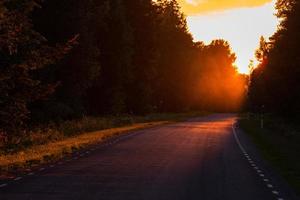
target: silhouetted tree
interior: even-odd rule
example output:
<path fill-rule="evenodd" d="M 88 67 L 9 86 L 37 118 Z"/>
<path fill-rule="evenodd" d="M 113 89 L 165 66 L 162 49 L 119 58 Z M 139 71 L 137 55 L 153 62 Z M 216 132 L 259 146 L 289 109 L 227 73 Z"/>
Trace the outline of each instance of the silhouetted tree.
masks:
<path fill-rule="evenodd" d="M 213 40 L 209 45 L 205 46 L 201 46 L 201 51 L 198 53 L 202 54 L 200 58 L 201 58 L 199 65 L 201 66 L 196 74 L 197 80 L 195 83 L 194 92 L 196 96 L 194 104 L 199 108 L 204 109 L 219 111 L 236 111 L 240 109 L 243 102 L 245 96 L 245 92 L 246 80 L 244 76 L 238 74 L 237 70 L 234 64 L 236 59 L 236 55 L 232 51 L 227 41 L 221 40 Z"/>
<path fill-rule="evenodd" d="M 45 98 L 54 91 L 56 84 L 44 84 L 39 80 L 34 78 L 33 73 L 54 63 L 61 58 L 70 50 L 72 45 L 76 42 L 76 38 L 72 39 L 65 45 L 58 45 L 54 47 L 49 46 L 46 39 L 33 29 L 32 23 L 28 16 L 35 7 L 38 6 L 38 1 L 30 0 L 5 0 L 0 2 L 0 62 L 0 95 L 0 133 L 11 134 L 18 134 L 25 125 L 25 120 L 27 120 L 30 113 L 28 109 L 28 105 L 36 100 Z"/>
<path fill-rule="evenodd" d="M 300 64 L 299 56 L 300 52 L 299 50 L 300 40 L 300 27 L 299 23 L 300 17 L 300 2 L 295 0 L 279 0 L 277 3 L 277 15 L 280 20 L 280 24 L 276 33 L 271 37 L 269 42 L 261 42 L 261 47 L 257 52 L 258 59 L 260 62 L 259 66 L 253 72 L 251 76 L 250 94 L 252 106 L 258 108 L 263 104 L 265 104 L 267 110 L 287 117 L 298 115 L 300 111 L 300 78 L 299 80 L 300 74 L 299 68 Z"/>
<path fill-rule="evenodd" d="M 158 75 L 156 89 L 157 104 L 160 110 L 167 111 L 182 111 L 188 109 L 185 100 L 187 84 L 187 77 L 193 58 L 191 53 L 193 50 L 194 45 L 192 36 L 188 31 L 186 20 L 177 2 L 173 0 L 172 1 L 162 0 L 158 2 L 159 24 L 157 30 L 157 40 L 158 66 L 157 71 Z"/>
<path fill-rule="evenodd" d="M 26 69 L 24 73 L 32 81 L 39 80 L 33 89 L 32 82 L 29 91 L 32 91 L 22 105 L 26 105 L 26 109 L 21 112 L 26 113 L 31 112 L 31 122 L 37 123 L 55 120 L 64 120 L 89 115 L 118 114 L 144 114 L 154 112 L 179 112 L 194 109 L 225 111 L 237 110 L 241 103 L 243 97 L 245 78 L 238 74 L 234 65 L 235 57 L 228 43 L 222 40 L 216 40 L 207 46 L 201 42 L 193 42 L 192 36 L 188 30 L 186 19 L 176 0 L 141 1 L 133 0 L 88 0 L 84 1 L 72 0 L 44 0 L 39 9 L 34 9 L 37 1 L 13 0 L 1 4 L 1 13 L 15 12 L 24 16 L 21 21 L 5 22 L 5 20 L 12 20 L 10 15 L 2 15 L 1 22 L 5 28 L 3 33 L 13 33 L 10 28 L 18 28 L 18 24 L 25 24 L 26 31 L 19 35 L 12 35 L 12 41 L 17 41 L 18 51 L 9 52 L 11 47 L 1 49 L 1 61 L 3 66 L 14 67 L 22 63 L 26 63 L 28 58 L 33 59 L 33 55 L 41 55 L 34 57 L 39 66 L 37 70 Z M 51 47 L 74 35 L 78 35 L 78 43 L 67 56 L 62 56 L 69 48 L 73 40 L 66 46 Z M 20 83 L 13 90 L 23 90 L 26 86 Z M 1 79 L 3 91 L 6 87 L 5 79 Z M 7 40 L 1 39 L 1 46 L 5 47 Z M 48 96 L 52 93 L 49 99 L 41 99 L 40 96 Z M 27 38 L 26 42 L 19 40 L 21 36 Z M 58 63 L 53 62 L 63 57 L 62 61 Z M 12 95 L 8 94 L 6 98 L 16 98 Z M 27 12 L 21 10 L 27 6 Z M 47 89 L 43 85 L 53 86 Z M 17 25 L 10 27 L 8 23 Z M 49 40 L 47 42 L 42 35 Z M 18 108 L 12 104 L 12 108 Z"/>
<path fill-rule="evenodd" d="M 53 44 L 63 41 L 64 39 L 76 34 L 80 35 L 79 43 L 68 56 L 63 59 L 58 65 L 53 66 L 51 71 L 47 70 L 40 74 L 41 79 L 52 79 L 61 82 L 56 92 L 48 101 L 41 102 L 32 106 L 35 114 L 35 120 L 64 119 L 68 119 L 74 117 L 79 117 L 86 113 L 86 109 L 84 103 L 87 89 L 93 86 L 94 82 L 98 77 L 101 71 L 101 51 L 100 47 L 102 30 L 106 28 L 106 23 L 103 19 L 107 16 L 108 8 L 107 1 L 101 1 L 89 0 L 85 1 L 69 0 L 47 0 L 42 3 L 42 8 L 34 11 L 33 20 L 36 29 L 44 35 Z"/>

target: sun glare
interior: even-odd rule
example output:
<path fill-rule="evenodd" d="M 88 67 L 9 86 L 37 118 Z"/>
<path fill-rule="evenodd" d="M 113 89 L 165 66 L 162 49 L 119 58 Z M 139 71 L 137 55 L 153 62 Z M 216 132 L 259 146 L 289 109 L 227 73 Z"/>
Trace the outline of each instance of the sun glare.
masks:
<path fill-rule="evenodd" d="M 219 9 L 214 9 L 210 12 L 206 11 L 195 14 L 194 10 L 190 13 L 184 9 L 186 13 L 189 29 L 193 35 L 195 40 L 204 41 L 205 43 L 209 43 L 214 39 L 223 39 L 228 40 L 233 50 L 237 56 L 236 65 L 240 73 L 249 73 L 248 67 L 250 60 L 254 60 L 254 51 L 258 48 L 260 36 L 269 37 L 277 30 L 278 21 L 275 15 L 275 1 L 267 3 L 264 0 L 264 4 L 259 6 L 254 7 L 251 4 L 247 7 L 217 10 Z M 208 2 L 209 0 L 204 1 L 196 0 L 186 0 L 186 3 L 194 4 L 194 6 L 201 6 L 201 2 Z"/>

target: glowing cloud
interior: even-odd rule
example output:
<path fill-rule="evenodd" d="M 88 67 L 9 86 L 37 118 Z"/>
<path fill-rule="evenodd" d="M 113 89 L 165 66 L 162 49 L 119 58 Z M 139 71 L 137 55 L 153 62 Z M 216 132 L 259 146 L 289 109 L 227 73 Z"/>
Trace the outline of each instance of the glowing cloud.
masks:
<path fill-rule="evenodd" d="M 183 12 L 187 14 L 188 15 L 193 14 L 197 14 L 201 13 L 208 12 L 220 11 L 229 9 L 247 7 L 254 7 L 261 6 L 267 3 L 269 3 L 273 0 L 178 0 L 182 8 Z"/>
<path fill-rule="evenodd" d="M 194 6 L 199 6 L 197 5 L 202 4 L 208 1 L 209 0 L 186 0 L 186 3 L 189 4 L 193 5 Z"/>

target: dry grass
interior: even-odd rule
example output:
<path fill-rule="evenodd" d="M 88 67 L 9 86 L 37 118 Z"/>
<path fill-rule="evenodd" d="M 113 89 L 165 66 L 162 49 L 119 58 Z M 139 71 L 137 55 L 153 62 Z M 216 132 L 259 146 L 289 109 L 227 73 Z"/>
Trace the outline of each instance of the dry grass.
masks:
<path fill-rule="evenodd" d="M 195 112 L 191 113 L 165 113 L 151 114 L 144 116 L 129 116 L 131 115 L 117 116 L 93 117 L 83 117 L 83 118 L 65 121 L 40 125 L 28 128 L 28 130 L 23 133 L 19 135 L 14 135 L 9 142 L 5 142 L 6 140 L 0 138 L 0 156 L 10 154 L 16 153 L 20 151 L 23 151 L 34 146 L 47 144 L 63 140 L 67 138 L 76 136 L 84 133 L 102 130 L 127 126 L 132 125 L 139 123 L 155 122 L 160 121 L 179 121 L 190 117 L 207 115 L 207 112 Z"/>
<path fill-rule="evenodd" d="M 0 155 L 0 167 L 1 171 L 9 171 L 20 168 L 29 167 L 39 164 L 45 163 L 61 158 L 67 154 L 71 153 L 75 150 L 94 144 L 101 142 L 106 139 L 110 137 L 118 135 L 131 131 L 139 129 L 147 128 L 168 123 L 167 121 L 158 121 L 160 122 L 143 123 L 139 123 L 123 127 L 118 128 L 114 128 L 98 131 L 86 133 L 67 138 L 62 140 L 45 144 L 37 145 L 31 147 L 11 154 L 4 154 Z"/>
<path fill-rule="evenodd" d="M 192 112 L 188 113 L 160 113 L 143 116 L 128 116 L 130 115 L 120 116 L 92 117 L 84 117 L 80 119 L 46 124 L 42 126 L 33 127 L 20 136 L 15 136 L 10 143 L 6 144 L 4 143 L 0 144 L 0 175 L 9 172 L 15 173 L 17 171 L 55 161 L 89 145 L 96 144 L 104 141 L 105 139 L 134 130 L 155 126 L 171 122 L 180 121 L 192 117 L 208 115 L 208 112 Z"/>

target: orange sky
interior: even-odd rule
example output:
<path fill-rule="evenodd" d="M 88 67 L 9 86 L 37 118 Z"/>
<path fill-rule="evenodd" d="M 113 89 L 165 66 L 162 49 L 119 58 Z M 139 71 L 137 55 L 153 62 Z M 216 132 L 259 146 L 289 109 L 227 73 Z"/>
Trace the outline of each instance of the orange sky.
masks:
<path fill-rule="evenodd" d="M 220 11 L 229 9 L 245 7 L 249 8 L 250 7 L 256 7 L 261 6 L 267 3 L 269 3 L 273 0 L 178 0 L 184 12 L 188 15 L 192 14 L 196 14 L 215 11 Z"/>
<path fill-rule="evenodd" d="M 276 30 L 278 22 L 277 18 L 274 16 L 275 10 L 274 5 L 275 1 L 269 0 L 178 0 L 181 6 L 183 11 L 187 16 L 188 25 L 191 32 L 196 40 L 200 40 L 208 43 L 212 40 L 221 38 L 227 40 L 231 45 L 233 50 L 237 55 L 237 59 L 236 64 L 240 72 L 245 73 L 249 73 L 248 68 L 249 60 L 254 58 L 254 54 L 255 50 L 258 46 L 261 34 L 267 38 L 271 36 Z"/>

